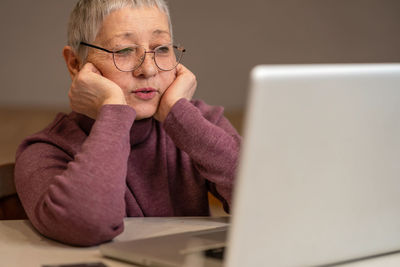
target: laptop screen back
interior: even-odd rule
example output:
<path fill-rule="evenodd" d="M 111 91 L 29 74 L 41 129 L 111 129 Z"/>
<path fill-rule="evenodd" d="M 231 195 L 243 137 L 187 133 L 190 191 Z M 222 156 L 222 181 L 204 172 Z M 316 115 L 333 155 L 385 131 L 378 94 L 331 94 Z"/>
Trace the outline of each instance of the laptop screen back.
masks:
<path fill-rule="evenodd" d="M 248 103 L 240 169 L 235 194 L 226 267 L 255 266 L 300 266 L 321 265 L 357 259 L 400 249 L 400 64 L 366 64 L 362 65 L 326 65 L 258 66 L 252 72 L 250 97 Z"/>

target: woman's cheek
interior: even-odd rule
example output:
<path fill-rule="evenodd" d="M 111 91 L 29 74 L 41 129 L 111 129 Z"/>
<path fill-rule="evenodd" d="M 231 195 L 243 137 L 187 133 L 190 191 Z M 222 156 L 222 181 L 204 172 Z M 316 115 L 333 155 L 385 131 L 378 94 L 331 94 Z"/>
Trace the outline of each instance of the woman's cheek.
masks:
<path fill-rule="evenodd" d="M 114 81 L 120 87 L 124 93 L 125 94 L 129 94 L 129 91 L 133 89 L 137 89 L 135 87 L 135 82 L 131 75 L 125 75 L 129 73 L 120 73 L 124 75 L 113 75 L 113 76 L 109 78 Z"/>
<path fill-rule="evenodd" d="M 163 77 L 164 79 L 163 85 L 165 85 L 162 87 L 166 87 L 164 89 L 164 92 L 167 88 L 171 87 L 170 86 L 174 81 L 176 77 L 176 71 L 175 69 L 170 71 L 169 71 L 165 77 Z"/>

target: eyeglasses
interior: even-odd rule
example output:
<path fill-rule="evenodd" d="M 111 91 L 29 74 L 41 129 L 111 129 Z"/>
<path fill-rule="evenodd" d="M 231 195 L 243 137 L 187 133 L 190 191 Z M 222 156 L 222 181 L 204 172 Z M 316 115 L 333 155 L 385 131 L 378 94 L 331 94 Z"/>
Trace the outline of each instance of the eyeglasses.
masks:
<path fill-rule="evenodd" d="M 137 45 L 131 45 L 119 50 L 115 51 L 111 51 L 101 47 L 83 42 L 80 42 L 80 44 L 86 46 L 104 51 L 112 54 L 115 67 L 119 70 L 123 72 L 130 72 L 135 70 L 139 68 L 143 63 L 147 54 L 152 53 L 154 54 L 153 58 L 156 65 L 160 70 L 167 71 L 174 69 L 178 65 L 182 58 L 185 51 L 186 51 L 182 46 L 178 46 L 171 44 L 162 45 L 157 47 L 153 50 L 147 51 L 143 46 Z"/>

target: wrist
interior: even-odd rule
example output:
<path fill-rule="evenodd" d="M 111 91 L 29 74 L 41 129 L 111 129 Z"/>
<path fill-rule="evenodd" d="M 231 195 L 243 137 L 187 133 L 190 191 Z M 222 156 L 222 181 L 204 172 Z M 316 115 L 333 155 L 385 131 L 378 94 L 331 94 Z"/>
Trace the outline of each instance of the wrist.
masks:
<path fill-rule="evenodd" d="M 170 101 L 161 101 L 157 111 L 154 117 L 159 121 L 162 122 L 165 120 L 172 108 L 179 99 L 178 100 Z"/>
<path fill-rule="evenodd" d="M 108 104 L 119 105 L 127 105 L 126 101 L 124 97 L 120 98 L 122 97 L 110 97 L 112 98 L 108 98 L 101 104 L 104 105 Z"/>

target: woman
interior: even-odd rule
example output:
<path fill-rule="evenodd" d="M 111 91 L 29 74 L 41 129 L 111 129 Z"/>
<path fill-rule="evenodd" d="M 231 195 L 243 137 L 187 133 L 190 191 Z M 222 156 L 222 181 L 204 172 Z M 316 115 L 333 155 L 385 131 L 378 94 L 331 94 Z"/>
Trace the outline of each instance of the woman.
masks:
<path fill-rule="evenodd" d="M 196 77 L 179 62 L 183 48 L 172 44 L 172 30 L 167 6 L 163 0 L 80 0 L 71 14 L 68 35 L 69 45 L 62 50 L 72 81 L 69 93 L 72 114 L 59 114 L 46 129 L 24 140 L 17 152 L 15 176 L 17 189 L 26 212 L 33 225 L 45 236 L 73 245 L 93 245 L 110 240 L 123 231 L 123 217 L 128 216 L 209 216 L 207 193 L 211 192 L 223 202 L 225 210 L 229 212 L 233 181 L 238 159 L 238 154 L 241 138 L 223 115 L 223 108 L 207 106 L 204 102 L 191 100 L 196 88 Z"/>

